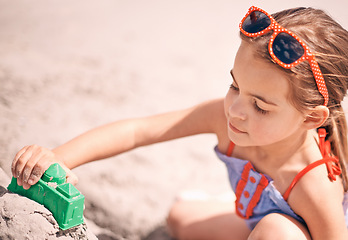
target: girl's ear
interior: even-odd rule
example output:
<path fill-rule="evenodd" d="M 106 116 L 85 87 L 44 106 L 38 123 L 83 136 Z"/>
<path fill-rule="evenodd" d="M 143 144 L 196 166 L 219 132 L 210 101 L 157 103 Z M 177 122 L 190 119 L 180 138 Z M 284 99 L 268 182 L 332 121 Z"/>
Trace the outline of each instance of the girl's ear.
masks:
<path fill-rule="evenodd" d="M 317 106 L 309 111 L 308 115 L 306 117 L 304 123 L 304 127 L 305 125 L 306 129 L 314 129 L 318 128 L 326 121 L 329 116 L 329 110 L 326 106 L 320 105 L 322 106 Z"/>

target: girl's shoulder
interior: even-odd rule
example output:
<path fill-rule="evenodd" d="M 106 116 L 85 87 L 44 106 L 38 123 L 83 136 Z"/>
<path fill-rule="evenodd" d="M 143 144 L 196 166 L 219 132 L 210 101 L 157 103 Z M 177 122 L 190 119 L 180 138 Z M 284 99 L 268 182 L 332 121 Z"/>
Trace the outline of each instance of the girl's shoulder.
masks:
<path fill-rule="evenodd" d="M 294 211 L 304 219 L 310 229 L 320 226 L 327 227 L 326 231 L 331 231 L 334 229 L 346 228 L 344 218 L 344 213 L 342 210 L 342 203 L 344 199 L 344 191 L 342 182 L 339 176 L 336 181 L 331 181 L 328 177 L 328 172 L 324 164 L 314 168 L 305 174 L 292 190 L 288 199 L 288 203 Z"/>

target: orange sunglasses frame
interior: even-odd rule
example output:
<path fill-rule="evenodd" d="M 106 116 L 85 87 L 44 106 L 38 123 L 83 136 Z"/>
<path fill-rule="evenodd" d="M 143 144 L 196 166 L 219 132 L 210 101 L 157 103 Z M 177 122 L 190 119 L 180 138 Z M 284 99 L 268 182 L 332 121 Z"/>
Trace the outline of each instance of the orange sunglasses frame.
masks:
<path fill-rule="evenodd" d="M 245 35 L 249 37 L 257 37 L 265 34 L 272 30 L 274 31 L 271 37 L 268 45 L 268 49 L 271 56 L 274 61 L 279 65 L 284 68 L 289 69 L 293 67 L 302 62 L 307 60 L 310 64 L 318 89 L 320 93 L 324 98 L 324 106 L 327 106 L 329 98 L 329 96 L 325 81 L 323 77 L 320 69 L 318 64 L 310 50 L 302 40 L 293 33 L 285 28 L 279 25 L 272 16 L 263 10 L 257 7 L 252 6 L 247 13 L 240 23 L 239 26 L 240 31 Z M 274 40 L 278 34 L 283 32 L 286 33 L 293 37 L 300 43 L 304 50 L 304 55 L 294 62 L 290 64 L 286 64 L 279 60 L 275 55 L 272 48 Z M 249 33 L 244 30 L 242 26 L 245 20 L 251 13 L 257 11 L 264 13 L 271 21 L 270 25 L 262 31 L 255 33 Z"/>

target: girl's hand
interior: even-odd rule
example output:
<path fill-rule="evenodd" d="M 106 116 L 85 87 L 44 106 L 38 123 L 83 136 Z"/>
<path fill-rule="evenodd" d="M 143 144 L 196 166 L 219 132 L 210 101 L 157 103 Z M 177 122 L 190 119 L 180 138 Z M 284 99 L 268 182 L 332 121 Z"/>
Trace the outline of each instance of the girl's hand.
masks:
<path fill-rule="evenodd" d="M 23 186 L 24 189 L 29 189 L 31 185 L 33 185 L 38 182 L 38 181 L 51 164 L 55 163 L 59 163 L 66 172 L 67 181 L 75 185 L 78 181 L 77 176 L 68 168 L 67 168 L 62 159 L 61 159 L 52 151 L 43 147 L 36 145 L 31 145 L 23 148 L 17 153 L 13 161 L 11 169 L 13 175 L 17 180 L 18 185 Z"/>

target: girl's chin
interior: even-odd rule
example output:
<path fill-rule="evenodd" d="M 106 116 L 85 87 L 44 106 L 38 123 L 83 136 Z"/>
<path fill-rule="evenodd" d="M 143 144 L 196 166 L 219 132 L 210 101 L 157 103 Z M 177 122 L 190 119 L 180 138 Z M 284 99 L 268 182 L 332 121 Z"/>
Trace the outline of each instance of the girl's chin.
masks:
<path fill-rule="evenodd" d="M 231 132 L 229 132 L 228 135 L 229 139 L 236 145 L 245 147 L 250 146 L 252 146 L 252 142 L 250 140 L 248 136 L 249 135 L 245 133 L 243 134 L 238 134 Z"/>

